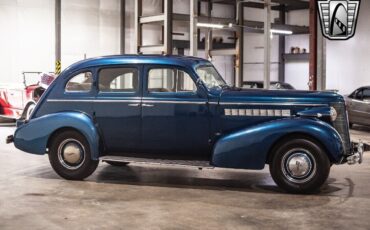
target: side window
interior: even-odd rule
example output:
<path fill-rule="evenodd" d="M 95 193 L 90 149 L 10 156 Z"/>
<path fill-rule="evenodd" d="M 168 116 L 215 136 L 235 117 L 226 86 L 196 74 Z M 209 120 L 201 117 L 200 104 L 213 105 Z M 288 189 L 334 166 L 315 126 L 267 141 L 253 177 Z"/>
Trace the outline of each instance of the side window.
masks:
<path fill-rule="evenodd" d="M 80 73 L 71 78 L 66 85 L 65 90 L 67 92 L 86 92 L 91 91 L 92 87 L 93 78 L 91 72 L 82 72 L 84 73 Z"/>
<path fill-rule="evenodd" d="M 363 100 L 370 101 L 370 89 L 364 89 L 363 92 Z"/>
<path fill-rule="evenodd" d="M 102 92 L 136 92 L 138 89 L 139 84 L 137 83 L 139 82 L 138 77 L 138 70 L 135 68 L 106 68 L 108 69 L 104 69 L 100 70 L 99 75 L 99 91 Z"/>
<path fill-rule="evenodd" d="M 357 91 L 354 96 L 354 99 L 361 100 L 362 100 L 363 96 L 362 98 L 363 94 L 363 90 L 361 89 Z"/>
<path fill-rule="evenodd" d="M 177 69 L 163 68 L 156 68 L 150 70 L 148 74 L 148 88 L 149 92 L 192 92 L 196 91 L 196 87 L 193 81 L 189 75 L 185 72 Z"/>

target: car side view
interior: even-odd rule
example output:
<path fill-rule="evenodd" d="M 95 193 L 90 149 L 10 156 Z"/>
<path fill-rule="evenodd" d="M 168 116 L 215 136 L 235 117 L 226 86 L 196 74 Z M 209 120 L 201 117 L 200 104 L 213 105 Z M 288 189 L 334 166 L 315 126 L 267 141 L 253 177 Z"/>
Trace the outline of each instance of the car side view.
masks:
<path fill-rule="evenodd" d="M 42 96 L 29 119 L 18 121 L 15 133 L 7 138 L 7 143 L 13 142 L 18 149 L 35 154 L 48 154 L 51 166 L 63 178 L 74 180 L 82 180 L 93 173 L 100 161 L 106 161 L 112 164 L 124 164 L 132 162 L 185 165 L 200 167 L 216 167 L 236 169 L 252 169 L 261 170 L 268 164 L 275 183 L 288 192 L 297 193 L 310 193 L 318 190 L 327 179 L 333 164 L 352 164 L 361 163 L 363 150 L 361 144 L 355 144 L 350 142 L 347 114 L 343 97 L 333 92 L 262 90 L 242 89 L 229 86 L 209 61 L 199 58 L 175 56 L 128 55 L 101 57 L 80 61 L 63 71 Z"/>
<path fill-rule="evenodd" d="M 351 94 L 350 95 L 345 97 L 346 102 L 348 110 L 349 122 L 351 128 L 353 124 L 368 125 L 370 125 L 370 86 L 368 87 L 362 87 L 356 90 Z"/>

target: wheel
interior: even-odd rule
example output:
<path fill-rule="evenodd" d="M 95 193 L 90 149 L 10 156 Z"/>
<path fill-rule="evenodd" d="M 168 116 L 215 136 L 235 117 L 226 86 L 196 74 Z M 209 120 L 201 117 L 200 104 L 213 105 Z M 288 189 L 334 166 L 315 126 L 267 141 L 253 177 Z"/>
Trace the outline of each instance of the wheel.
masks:
<path fill-rule="evenodd" d="M 115 166 L 121 167 L 126 166 L 130 163 L 126 162 L 123 162 L 109 161 L 104 161 L 110 165 Z"/>
<path fill-rule="evenodd" d="M 32 104 L 29 105 L 26 112 L 26 119 L 27 121 L 30 117 L 36 105 L 32 103 Z"/>
<path fill-rule="evenodd" d="M 275 149 L 275 153 L 270 164 L 270 172 L 273 179 L 278 186 L 290 193 L 312 193 L 317 191 L 322 186 L 329 176 L 331 162 L 323 149 L 313 141 L 305 138 L 301 138 L 299 139 L 294 139 L 286 141 L 280 145 Z"/>
<path fill-rule="evenodd" d="M 57 174 L 66 179 L 71 180 L 82 180 L 92 174 L 98 166 L 99 162 L 91 159 L 91 154 L 90 147 L 85 137 L 81 134 L 75 131 L 64 131 L 58 134 L 52 139 L 50 147 L 49 158 L 51 165 Z"/>

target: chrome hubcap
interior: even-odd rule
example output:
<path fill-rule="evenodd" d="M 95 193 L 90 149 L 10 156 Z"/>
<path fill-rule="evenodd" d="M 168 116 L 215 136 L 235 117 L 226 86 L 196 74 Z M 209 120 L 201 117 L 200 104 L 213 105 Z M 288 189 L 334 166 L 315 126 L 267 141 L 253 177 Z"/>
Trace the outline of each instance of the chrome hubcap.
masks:
<path fill-rule="evenodd" d="M 85 159 L 85 150 L 82 144 L 78 141 L 74 139 L 66 139 L 59 145 L 58 152 L 58 158 L 61 164 L 66 168 L 73 170 L 78 169 L 83 163 Z"/>
<path fill-rule="evenodd" d="M 294 149 L 285 154 L 281 166 L 282 170 L 287 179 L 292 182 L 297 183 L 304 183 L 310 180 L 315 176 L 316 172 L 316 163 L 314 158 L 310 152 L 304 149 Z"/>

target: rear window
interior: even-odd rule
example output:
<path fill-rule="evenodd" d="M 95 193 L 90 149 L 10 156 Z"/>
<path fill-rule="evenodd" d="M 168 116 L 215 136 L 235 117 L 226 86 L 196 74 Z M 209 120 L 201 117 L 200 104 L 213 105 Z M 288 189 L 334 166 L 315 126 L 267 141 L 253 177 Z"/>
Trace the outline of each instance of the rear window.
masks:
<path fill-rule="evenodd" d="M 99 91 L 102 92 L 136 92 L 138 89 L 139 84 L 137 83 L 139 82 L 138 75 L 138 70 L 135 68 L 108 68 L 106 69 L 102 69 L 99 73 Z"/>
<path fill-rule="evenodd" d="M 70 79 L 66 85 L 65 90 L 67 92 L 87 92 L 91 91 L 92 87 L 93 78 L 92 77 L 92 73 L 88 71 L 87 72 L 83 72 L 76 75 Z"/>

